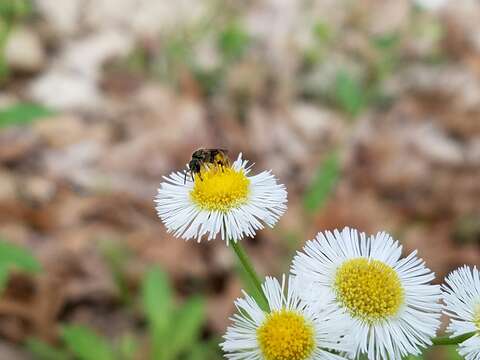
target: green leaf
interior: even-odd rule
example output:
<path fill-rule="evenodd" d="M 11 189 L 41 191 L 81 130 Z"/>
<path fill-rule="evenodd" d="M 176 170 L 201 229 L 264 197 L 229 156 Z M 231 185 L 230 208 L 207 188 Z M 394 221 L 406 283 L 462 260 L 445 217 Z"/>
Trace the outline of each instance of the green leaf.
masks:
<path fill-rule="evenodd" d="M 10 266 L 9 266 L 6 264 L 0 264 L 0 292 L 2 292 L 5 287 L 7 283 L 10 271 Z"/>
<path fill-rule="evenodd" d="M 86 327 L 75 325 L 68 325 L 63 328 L 62 334 L 62 338 L 69 350 L 80 360 L 116 360 L 116 357 L 110 344 L 104 339 Z"/>
<path fill-rule="evenodd" d="M 135 337 L 130 334 L 129 334 L 122 336 L 119 342 L 117 347 L 120 359 L 130 360 L 131 359 L 135 359 L 135 354 L 137 353 L 139 346 L 137 341 Z"/>
<path fill-rule="evenodd" d="M 7 78 L 9 74 L 9 68 L 5 56 L 5 48 L 8 37 L 10 30 L 10 25 L 6 19 L 0 15 L 0 84 L 2 84 Z"/>
<path fill-rule="evenodd" d="M 219 34 L 218 45 L 219 48 L 224 57 L 228 60 L 234 60 L 239 58 L 244 55 L 250 43 L 250 37 L 246 32 L 243 27 L 236 23 L 231 23 Z"/>
<path fill-rule="evenodd" d="M 320 209 L 325 203 L 336 184 L 340 176 L 340 163 L 336 152 L 332 152 L 320 165 L 314 178 L 304 197 L 304 206 L 307 211 L 314 212 Z"/>
<path fill-rule="evenodd" d="M 185 360 L 206 360 L 223 359 L 220 348 L 219 344 L 222 340 L 219 338 L 212 338 L 212 339 L 205 341 L 195 343 L 190 347 L 190 351 L 184 356 Z"/>
<path fill-rule="evenodd" d="M 171 288 L 166 274 L 157 267 L 153 267 L 145 276 L 142 289 L 142 298 L 143 306 L 150 328 L 151 333 L 153 358 L 165 358 L 168 352 L 167 348 L 170 344 L 168 342 L 168 328 L 170 324 L 170 317 L 173 309 Z"/>
<path fill-rule="evenodd" d="M 340 71 L 337 75 L 335 83 L 334 95 L 334 99 L 338 107 L 353 117 L 356 117 L 366 105 L 366 100 L 364 90 L 359 81 L 344 71 Z"/>
<path fill-rule="evenodd" d="M 225 75 L 223 69 L 219 68 L 209 69 L 207 70 L 199 68 L 193 68 L 192 70 L 196 80 L 200 85 L 205 95 L 209 96 L 221 90 L 221 82 Z"/>
<path fill-rule="evenodd" d="M 209 360 L 213 359 L 220 358 L 219 356 L 216 357 L 212 354 L 213 352 L 211 348 L 203 344 L 198 344 L 192 345 L 191 350 L 187 356 L 186 355 L 186 360 Z"/>
<path fill-rule="evenodd" d="M 178 62 L 182 62 L 187 61 L 191 53 L 191 46 L 188 41 L 188 40 L 183 37 L 179 36 L 170 40 L 165 47 L 165 52 L 168 57 L 173 60 Z"/>
<path fill-rule="evenodd" d="M 169 320 L 167 315 L 171 312 L 173 304 L 172 303 L 172 291 L 166 274 L 157 267 L 154 267 L 148 271 L 143 282 L 142 297 L 144 309 L 147 316 L 148 321 L 155 326 L 164 329 L 168 328 Z"/>
<path fill-rule="evenodd" d="M 57 349 L 45 342 L 35 338 L 31 338 L 26 341 L 26 345 L 29 351 L 33 354 L 35 359 L 40 360 L 69 360 L 70 357 L 65 351 Z"/>
<path fill-rule="evenodd" d="M 0 240 L 0 264 L 9 266 L 11 268 L 17 268 L 26 272 L 35 273 L 41 270 L 41 266 L 37 260 L 34 256 L 30 251 L 26 249 L 6 241 Z"/>
<path fill-rule="evenodd" d="M 317 39 L 321 42 L 327 42 L 331 37 L 331 30 L 328 24 L 321 22 L 317 22 L 316 24 L 315 22 L 313 29 L 313 33 L 316 39 Z"/>
<path fill-rule="evenodd" d="M 373 37 L 372 40 L 373 45 L 379 50 L 390 51 L 395 48 L 398 47 L 401 39 L 398 33 L 390 33 L 389 34 L 385 34 L 378 36 Z"/>
<path fill-rule="evenodd" d="M 179 355 L 190 347 L 197 341 L 205 318 L 204 311 L 204 303 L 202 298 L 195 297 L 190 299 L 176 312 L 175 321 L 173 325 L 171 348 L 170 355 L 172 359 L 177 359 Z"/>
<path fill-rule="evenodd" d="M 125 264 L 127 264 L 131 255 L 128 248 L 118 242 L 111 241 L 100 242 L 100 249 L 109 267 L 116 285 L 120 293 L 120 297 L 125 304 L 129 304 L 132 302 L 132 298 L 128 282 L 125 276 Z"/>
<path fill-rule="evenodd" d="M 19 103 L 6 108 L 0 112 L 0 128 L 15 125 L 19 125 L 31 123 L 32 121 L 53 115 L 54 113 L 53 111 L 43 106 L 29 103 Z"/>
<path fill-rule="evenodd" d="M 30 273 L 35 273 L 41 270 L 41 266 L 35 257 L 29 250 L 8 242 L 0 240 L 0 292 L 5 287 L 9 275 L 12 270 L 18 270 Z"/>
<path fill-rule="evenodd" d="M 24 17 L 28 16 L 32 11 L 32 6 L 30 1 L 26 0 L 10 0 L 6 1 L 0 1 L 0 17 L 8 20 L 9 21 L 19 20 Z"/>

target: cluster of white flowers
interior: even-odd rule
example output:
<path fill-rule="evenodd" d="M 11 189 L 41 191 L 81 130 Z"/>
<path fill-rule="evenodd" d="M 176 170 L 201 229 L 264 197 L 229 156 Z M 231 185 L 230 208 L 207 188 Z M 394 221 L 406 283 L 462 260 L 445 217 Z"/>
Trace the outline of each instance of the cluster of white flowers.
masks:
<path fill-rule="evenodd" d="M 364 355 L 370 360 L 401 359 L 409 355 L 417 355 L 431 345 L 439 327 L 442 310 L 452 318 L 448 330 L 453 337 L 470 334 L 459 346 L 459 352 L 468 360 L 480 360 L 480 276 L 477 268 L 462 267 L 448 276 L 443 287 L 432 284 L 435 276 L 414 251 L 403 258 L 401 245 L 385 232 L 369 236 L 354 229 L 345 228 L 341 231 L 319 233 L 315 239 L 307 242 L 293 259 L 289 275 L 283 277 L 281 282 L 268 277 L 261 287 L 269 305 L 265 310 L 248 294 L 234 302 L 238 312 L 231 319 L 233 323 L 228 329 L 221 345 L 227 359 L 239 360 L 271 360 L 356 359 Z M 173 173 L 162 183 L 155 201 L 158 214 L 170 232 L 185 239 L 196 238 L 199 242 L 204 235 L 210 240 L 220 235 L 223 240 L 236 242 L 247 236 L 252 236 L 266 224 L 272 227 L 286 209 L 287 194 L 284 186 L 278 183 L 270 171 L 249 177 L 250 168 L 240 155 L 230 168 L 205 167 L 200 179 L 185 181 L 185 173 Z"/>

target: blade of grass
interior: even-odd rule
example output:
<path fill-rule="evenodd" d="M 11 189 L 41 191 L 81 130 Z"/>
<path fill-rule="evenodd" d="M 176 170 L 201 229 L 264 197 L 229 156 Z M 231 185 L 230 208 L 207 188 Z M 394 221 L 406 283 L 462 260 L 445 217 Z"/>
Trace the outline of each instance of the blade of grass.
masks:
<path fill-rule="evenodd" d="M 39 119 L 51 116 L 55 113 L 52 110 L 40 105 L 28 103 L 19 103 L 6 108 L 0 111 L 0 128 L 5 127 L 16 125 L 22 125 L 27 124 Z"/>
<path fill-rule="evenodd" d="M 340 176 L 340 163 L 336 152 L 332 152 L 320 165 L 314 178 L 310 186 L 307 190 L 304 196 L 304 206 L 307 211 L 311 213 L 315 212 L 324 206 L 328 198 L 338 181 Z"/>
<path fill-rule="evenodd" d="M 116 360 L 114 352 L 110 344 L 104 339 L 86 327 L 75 325 L 67 325 L 62 330 L 62 338 L 69 350 L 80 360 Z"/>
<path fill-rule="evenodd" d="M 176 312 L 175 319 L 173 326 L 171 345 L 171 359 L 176 359 L 198 341 L 198 337 L 205 319 L 204 308 L 204 300 L 198 297 L 194 297 L 190 299 Z"/>
<path fill-rule="evenodd" d="M 35 338 L 27 339 L 26 346 L 31 353 L 35 356 L 34 358 L 38 360 L 70 360 L 69 354 L 62 350 L 57 349 L 49 344 L 45 342 Z"/>
<path fill-rule="evenodd" d="M 150 330 L 152 344 L 152 357 L 156 359 L 164 359 L 168 358 L 170 347 L 168 335 L 168 330 L 171 320 L 170 318 L 173 310 L 172 297 L 172 291 L 166 274 L 157 267 L 154 267 L 146 273 L 142 288 L 142 296 L 143 308 L 146 315 Z"/>
<path fill-rule="evenodd" d="M 360 82 L 345 71 L 342 71 L 337 74 L 334 91 L 334 99 L 338 107 L 354 118 L 357 116 L 366 105 L 365 94 Z"/>
<path fill-rule="evenodd" d="M 13 270 L 17 270 L 24 271 L 28 273 L 38 273 L 41 269 L 41 265 L 30 251 L 21 247 L 3 240 L 0 240 L 0 292 L 3 290 L 7 282 L 9 274 Z"/>

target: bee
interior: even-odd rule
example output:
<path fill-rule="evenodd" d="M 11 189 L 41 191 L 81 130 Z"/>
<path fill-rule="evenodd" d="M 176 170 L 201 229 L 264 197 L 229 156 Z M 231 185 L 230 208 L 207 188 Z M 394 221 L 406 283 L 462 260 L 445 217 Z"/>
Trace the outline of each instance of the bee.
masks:
<path fill-rule="evenodd" d="M 201 180 L 201 173 L 202 167 L 207 167 L 211 165 L 223 167 L 230 166 L 230 160 L 228 156 L 228 150 L 224 149 L 207 149 L 201 148 L 193 152 L 191 159 L 188 164 L 188 169 L 185 173 L 185 178 L 184 182 L 185 184 L 189 172 L 194 182 L 194 175 L 198 174 Z"/>

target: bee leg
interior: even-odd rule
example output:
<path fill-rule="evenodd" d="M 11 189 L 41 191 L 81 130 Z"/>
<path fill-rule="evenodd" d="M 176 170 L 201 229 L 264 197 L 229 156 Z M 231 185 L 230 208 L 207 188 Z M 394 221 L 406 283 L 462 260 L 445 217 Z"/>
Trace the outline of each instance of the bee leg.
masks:
<path fill-rule="evenodd" d="M 220 164 L 220 165 L 222 169 L 222 171 L 225 171 L 225 169 L 228 165 L 227 162 L 222 161 Z"/>

